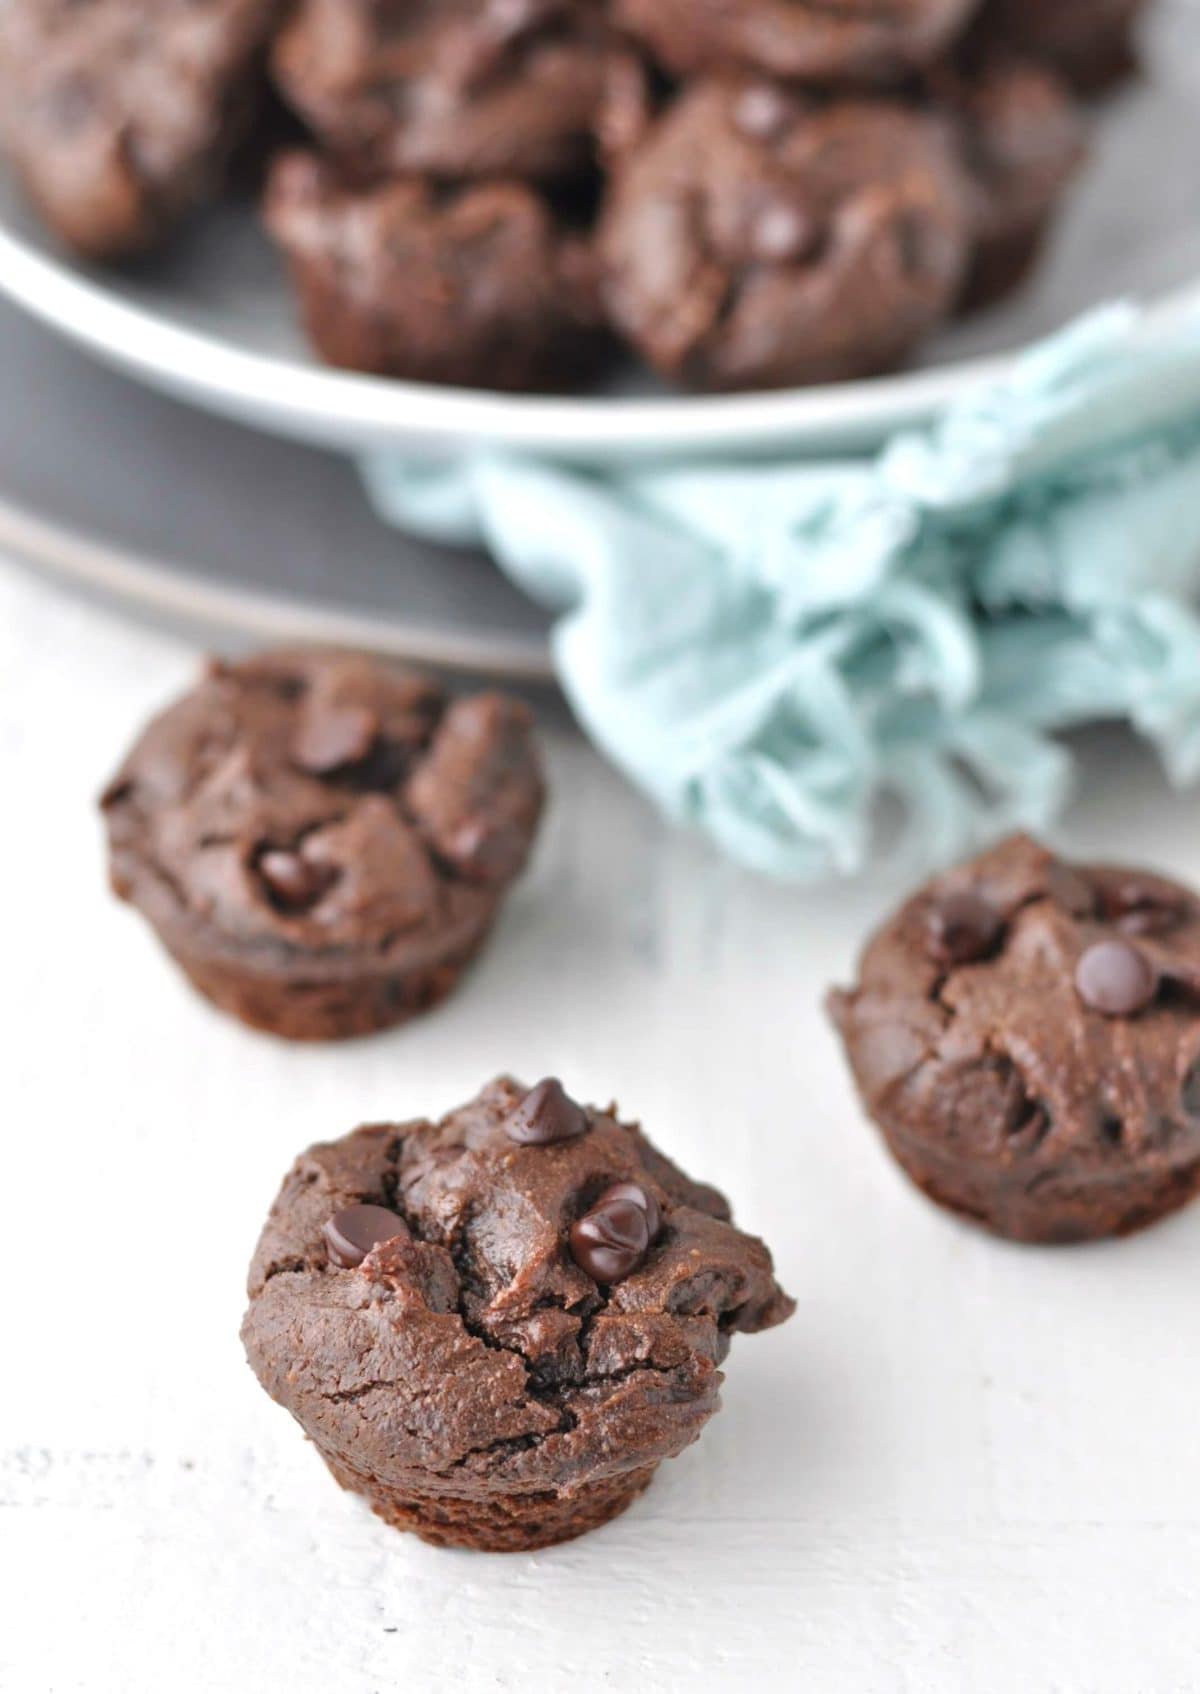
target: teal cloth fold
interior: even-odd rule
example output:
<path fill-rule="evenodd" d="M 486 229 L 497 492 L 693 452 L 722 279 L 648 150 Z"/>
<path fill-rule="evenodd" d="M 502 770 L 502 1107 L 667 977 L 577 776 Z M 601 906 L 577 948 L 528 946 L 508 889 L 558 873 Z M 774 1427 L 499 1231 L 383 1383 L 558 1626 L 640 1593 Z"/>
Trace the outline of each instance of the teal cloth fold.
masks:
<path fill-rule="evenodd" d="M 556 612 L 554 665 L 579 720 L 600 747 L 673 818 L 700 830 L 741 864 L 788 881 L 859 871 L 879 846 L 881 817 L 900 811 L 899 851 L 928 862 L 946 860 L 1011 827 L 1044 828 L 1069 799 L 1073 761 L 1060 732 L 1093 720 L 1126 719 L 1155 746 L 1176 783 L 1192 783 L 1200 773 L 1200 318 L 1149 330 L 1134 309 L 1117 305 L 1094 314 L 1020 359 L 1008 375 L 955 404 L 928 430 L 901 435 L 873 458 L 632 470 L 604 476 L 488 453 L 437 466 L 374 455 L 362 467 L 375 507 L 390 523 L 435 539 L 482 544 L 517 584 Z"/>

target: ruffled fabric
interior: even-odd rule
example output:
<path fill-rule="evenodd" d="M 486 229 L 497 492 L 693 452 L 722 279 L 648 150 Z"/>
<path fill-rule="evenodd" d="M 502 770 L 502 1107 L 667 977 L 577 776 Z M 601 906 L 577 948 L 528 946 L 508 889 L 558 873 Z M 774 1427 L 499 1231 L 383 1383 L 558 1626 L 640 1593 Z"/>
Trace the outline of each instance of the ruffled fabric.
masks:
<path fill-rule="evenodd" d="M 956 403 L 930 430 L 901 435 L 872 459 L 650 469 L 601 476 L 489 453 L 438 466 L 374 455 L 362 467 L 375 506 L 391 524 L 432 538 L 483 545 L 520 588 L 558 613 L 552 643 L 557 674 L 584 728 L 613 761 L 675 820 L 701 831 L 740 864 L 790 882 L 860 872 L 885 838 L 906 858 L 946 861 L 1011 828 L 1045 828 L 1069 799 L 1073 761 L 1059 734 L 1093 720 L 1127 719 L 1157 750 L 1175 783 L 1192 783 L 1200 768 L 1200 324 L 1193 316 L 1150 332 L 1132 307 L 1105 308 L 1024 356 L 1005 378 Z"/>

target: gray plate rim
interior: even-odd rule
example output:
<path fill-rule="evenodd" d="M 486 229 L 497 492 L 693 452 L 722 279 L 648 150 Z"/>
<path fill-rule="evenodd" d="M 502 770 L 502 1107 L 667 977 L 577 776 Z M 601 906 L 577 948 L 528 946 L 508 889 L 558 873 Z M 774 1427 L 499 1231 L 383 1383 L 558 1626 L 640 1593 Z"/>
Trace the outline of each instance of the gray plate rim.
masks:
<path fill-rule="evenodd" d="M 517 682 L 550 683 L 555 677 L 547 648 L 538 641 L 493 634 L 450 634 L 434 625 L 396 624 L 374 617 L 208 581 L 176 563 L 116 548 L 47 519 L 0 495 L 0 550 L 26 566 L 45 572 L 70 585 L 171 622 L 229 628 L 262 643 L 308 643 L 346 645 L 464 673 L 485 673 Z"/>

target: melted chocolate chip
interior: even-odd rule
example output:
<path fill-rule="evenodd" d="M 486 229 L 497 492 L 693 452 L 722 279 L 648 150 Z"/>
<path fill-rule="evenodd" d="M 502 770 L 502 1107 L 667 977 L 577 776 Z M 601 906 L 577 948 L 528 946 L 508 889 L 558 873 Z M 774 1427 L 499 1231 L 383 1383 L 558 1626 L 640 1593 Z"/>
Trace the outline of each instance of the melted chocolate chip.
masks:
<path fill-rule="evenodd" d="M 943 897 L 934 904 L 928 915 L 928 937 L 930 948 L 935 957 L 946 964 L 961 965 L 980 961 L 991 953 L 999 941 L 1003 928 L 1002 916 L 984 899 L 975 893 L 965 891 Z"/>
<path fill-rule="evenodd" d="M 599 1284 L 613 1284 L 629 1276 L 643 1261 L 652 1240 L 648 1208 L 617 1189 L 624 1190 L 633 1185 L 618 1184 L 603 1193 L 590 1210 L 571 1227 L 569 1238 L 571 1254 L 577 1264 Z"/>
<path fill-rule="evenodd" d="M 379 718 L 366 707 L 346 706 L 315 709 L 305 714 L 297 731 L 292 750 L 293 761 L 311 775 L 326 776 L 362 762 L 371 752 L 380 731 Z"/>
<path fill-rule="evenodd" d="M 783 91 L 769 84 L 753 84 L 742 92 L 735 101 L 732 114 L 734 125 L 742 134 L 753 140 L 768 141 L 778 139 L 799 115 L 799 108 L 796 101 Z"/>
<path fill-rule="evenodd" d="M 410 1232 L 406 1223 L 399 1215 L 383 1207 L 369 1204 L 357 1204 L 337 1212 L 324 1225 L 323 1234 L 330 1261 L 339 1268 L 348 1269 L 358 1267 L 374 1248 L 397 1237 L 410 1238 Z"/>
<path fill-rule="evenodd" d="M 1082 954 L 1076 969 L 1076 987 L 1081 998 L 1088 1007 L 1106 1016 L 1117 1017 L 1133 1017 L 1144 1011 L 1153 1001 L 1159 988 L 1155 970 L 1143 953 L 1129 941 L 1107 940 L 1092 945 Z"/>
<path fill-rule="evenodd" d="M 282 848 L 266 848 L 257 858 L 257 870 L 265 886 L 271 903 L 280 911 L 292 913 L 308 910 L 318 903 L 338 879 L 338 871 L 332 866 L 314 863 L 295 850 Z"/>
<path fill-rule="evenodd" d="M 558 1078 L 546 1078 L 537 1084 L 522 1100 L 504 1122 L 504 1130 L 511 1140 L 522 1145 L 546 1146 L 579 1138 L 589 1130 L 589 1121 L 583 1109 L 569 1097 Z"/>
<path fill-rule="evenodd" d="M 754 218 L 750 234 L 750 242 L 755 258 L 770 263 L 780 263 L 802 259 L 815 248 L 817 237 L 817 223 L 804 208 L 792 201 L 779 200 L 763 206 Z"/>

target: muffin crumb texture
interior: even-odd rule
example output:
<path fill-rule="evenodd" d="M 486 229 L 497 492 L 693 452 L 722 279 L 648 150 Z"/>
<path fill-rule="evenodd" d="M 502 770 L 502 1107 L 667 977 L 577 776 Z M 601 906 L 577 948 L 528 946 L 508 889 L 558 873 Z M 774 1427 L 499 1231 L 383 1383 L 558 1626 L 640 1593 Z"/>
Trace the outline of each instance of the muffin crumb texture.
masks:
<path fill-rule="evenodd" d="M 362 1495 L 381 1517 L 434 1543 L 503 1551 L 545 1546 L 581 1534 L 621 1512 L 648 1485 L 658 1464 L 692 1443 L 718 1406 L 721 1369 L 733 1333 L 769 1329 L 792 1314 L 764 1244 L 734 1227 L 724 1197 L 687 1177 L 614 1109 L 581 1108 L 551 1078 L 533 1090 L 503 1077 L 441 1121 L 372 1126 L 302 1154 L 284 1182 L 253 1259 L 243 1337 L 250 1363 L 265 1389 L 298 1420 L 341 1485 Z"/>

